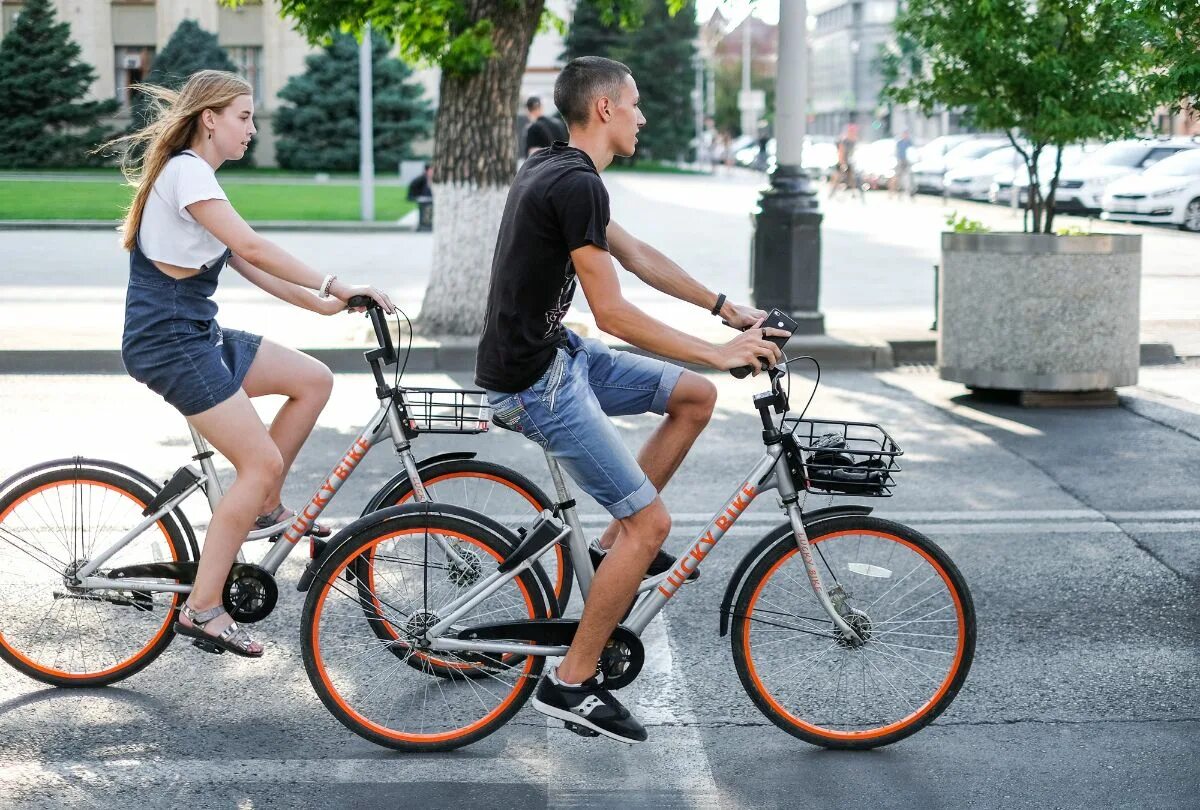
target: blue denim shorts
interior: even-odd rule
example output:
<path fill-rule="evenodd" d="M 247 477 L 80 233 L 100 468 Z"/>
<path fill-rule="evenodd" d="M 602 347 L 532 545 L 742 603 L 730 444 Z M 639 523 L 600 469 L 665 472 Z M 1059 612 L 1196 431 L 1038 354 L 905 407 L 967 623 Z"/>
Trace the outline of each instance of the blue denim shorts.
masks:
<path fill-rule="evenodd" d="M 653 502 L 658 493 L 608 417 L 646 413 L 663 414 L 683 368 L 664 361 L 609 349 L 604 343 L 568 332 L 567 345 L 559 347 L 548 369 L 532 386 L 516 394 L 487 391 L 495 419 L 545 448 L 584 491 L 617 519 L 629 518 Z"/>

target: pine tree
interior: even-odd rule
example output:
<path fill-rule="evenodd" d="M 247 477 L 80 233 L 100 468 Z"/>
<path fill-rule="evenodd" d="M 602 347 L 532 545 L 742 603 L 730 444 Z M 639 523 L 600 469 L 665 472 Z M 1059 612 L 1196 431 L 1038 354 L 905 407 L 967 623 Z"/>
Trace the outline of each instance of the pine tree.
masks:
<path fill-rule="evenodd" d="M 91 65 L 80 60 L 81 47 L 70 38 L 69 24 L 58 21 L 50 0 L 27 0 L 15 24 L 0 42 L 0 168 L 95 165 L 100 159 L 89 155 L 89 150 L 106 137 L 110 131 L 99 124 L 100 118 L 115 112 L 118 106 L 114 100 L 90 101 L 84 99 L 97 75 Z"/>
<path fill-rule="evenodd" d="M 175 30 L 162 50 L 155 55 L 146 83 L 178 90 L 193 73 L 208 69 L 237 73 L 237 67 L 219 43 L 216 34 L 203 30 L 195 20 L 185 19 Z M 139 93 L 135 93 L 132 109 L 132 128 L 139 128 L 146 125 L 149 106 L 146 97 Z M 245 168 L 253 166 L 253 158 L 256 141 L 252 140 L 249 149 L 238 162 L 226 164 L 230 167 L 238 166 Z"/>
<path fill-rule="evenodd" d="M 588 55 L 602 56 L 623 62 L 631 69 L 639 90 L 642 110 L 648 123 L 639 135 L 639 143 L 634 159 L 673 160 L 686 157 L 695 134 L 695 122 L 691 96 L 695 83 L 694 55 L 697 32 L 694 0 L 690 0 L 672 17 L 664 0 L 641 0 L 640 15 L 643 24 L 631 31 L 622 29 L 614 14 L 607 23 L 605 11 L 613 6 L 612 0 L 579 0 L 566 41 L 565 59 Z"/>
<path fill-rule="evenodd" d="M 278 141 L 276 147 L 278 161 L 283 168 L 310 171 L 355 171 L 359 165 L 359 44 L 351 35 L 339 35 L 320 53 L 307 57 L 305 73 L 291 78 L 280 93 L 280 98 L 291 103 L 278 111 L 274 120 Z M 377 167 L 393 167 L 410 155 L 412 141 L 429 135 L 431 113 L 420 86 L 410 80 L 411 71 L 403 62 L 388 56 L 389 45 L 384 37 L 375 34 L 372 38 L 372 66 L 374 161 Z"/>

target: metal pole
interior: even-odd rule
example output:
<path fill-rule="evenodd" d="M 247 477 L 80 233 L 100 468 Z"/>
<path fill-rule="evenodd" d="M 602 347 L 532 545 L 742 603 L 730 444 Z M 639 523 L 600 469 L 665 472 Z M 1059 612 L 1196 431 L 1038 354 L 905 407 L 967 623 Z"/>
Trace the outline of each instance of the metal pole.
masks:
<path fill-rule="evenodd" d="M 370 23 L 366 23 L 363 30 L 359 56 L 359 101 L 360 113 L 359 117 L 360 139 L 360 201 L 361 217 L 363 221 L 373 221 L 375 217 L 373 147 L 373 114 L 372 43 Z"/>
<path fill-rule="evenodd" d="M 822 221 L 815 185 L 803 169 L 802 154 L 808 103 L 807 4 L 805 0 L 788 0 L 780 4 L 779 40 L 775 125 L 777 142 L 776 167 L 770 176 L 771 187 L 760 197 L 751 254 L 751 284 L 753 300 L 758 307 L 768 309 L 777 306 L 799 322 L 801 334 L 820 334 L 824 332 L 824 319 L 819 307 L 820 268 L 820 226 Z"/>
<path fill-rule="evenodd" d="M 807 14 L 805 0 L 780 3 L 779 29 L 781 38 L 777 66 L 777 86 L 775 126 L 777 142 L 777 164 L 798 167 L 802 165 L 802 147 L 805 134 L 808 83 L 807 76 L 806 22 Z M 782 47 L 787 34 L 787 48 Z"/>

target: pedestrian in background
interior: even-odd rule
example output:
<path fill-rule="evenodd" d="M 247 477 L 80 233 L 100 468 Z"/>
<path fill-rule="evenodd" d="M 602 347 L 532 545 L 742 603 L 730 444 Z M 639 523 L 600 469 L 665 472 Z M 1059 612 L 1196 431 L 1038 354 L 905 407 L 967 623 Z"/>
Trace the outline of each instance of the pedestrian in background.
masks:
<path fill-rule="evenodd" d="M 432 168 L 431 164 L 425 163 L 423 173 L 419 175 L 410 182 L 407 192 L 407 198 L 409 201 L 418 202 L 428 201 L 432 199 L 432 188 L 431 184 L 432 176 Z"/>
<path fill-rule="evenodd" d="M 145 128 L 104 145 L 126 149 L 122 167 L 135 193 L 123 225 L 123 247 L 131 253 L 121 360 L 129 374 L 165 399 L 235 467 L 236 478 L 213 511 L 191 591 L 173 626 L 175 633 L 195 639 L 203 649 L 257 658 L 264 648 L 224 610 L 221 597 L 232 565 L 250 529 L 271 527 L 295 515 L 280 503 L 283 480 L 332 392 L 333 375 L 325 365 L 303 353 L 241 330 L 223 329 L 216 323 L 217 304 L 212 300 L 221 270 L 228 265 L 257 287 L 288 303 L 326 316 L 346 310 L 352 296 L 368 295 L 390 313 L 392 306 L 386 295 L 372 287 L 351 285 L 321 274 L 251 229 L 229 202 L 214 173 L 225 161 L 242 159 L 255 132 L 252 88 L 242 77 L 221 71 L 205 70 L 193 74 L 178 92 L 151 85 L 138 86 L 153 102 L 154 118 Z M 274 393 L 288 397 L 267 431 L 249 399 Z M 326 537 L 331 531 L 314 523 L 308 533 Z"/>
<path fill-rule="evenodd" d="M 865 194 L 858 180 L 854 165 L 854 153 L 858 138 L 858 129 L 856 124 L 848 124 L 837 144 L 838 166 L 831 180 L 830 192 L 829 196 L 831 200 L 843 185 L 850 190 L 857 190 L 861 200 L 865 202 Z"/>
<path fill-rule="evenodd" d="M 526 157 L 538 149 L 549 147 L 556 141 L 567 142 L 569 138 L 566 125 L 555 115 L 545 115 L 540 97 L 532 96 L 526 101 L 526 107 L 530 122 L 525 134 L 526 147 L 525 151 Z"/>
<path fill-rule="evenodd" d="M 912 143 L 909 131 L 904 129 L 900 139 L 896 141 L 895 152 L 896 162 L 893 176 L 889 184 L 889 195 L 901 194 L 909 197 L 913 196 L 910 153 L 912 148 Z"/>

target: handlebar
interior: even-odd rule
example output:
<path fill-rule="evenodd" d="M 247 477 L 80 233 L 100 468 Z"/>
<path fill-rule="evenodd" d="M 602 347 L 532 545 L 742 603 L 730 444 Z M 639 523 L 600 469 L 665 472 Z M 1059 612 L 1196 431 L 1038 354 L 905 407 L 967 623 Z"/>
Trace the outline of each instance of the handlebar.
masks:
<path fill-rule="evenodd" d="M 364 307 L 372 323 L 379 347 L 377 351 L 381 353 L 377 356 L 387 365 L 391 365 L 397 362 L 397 356 L 390 333 L 387 327 L 386 318 L 379 304 L 371 296 L 359 295 L 350 298 L 347 302 L 348 307 Z"/>

